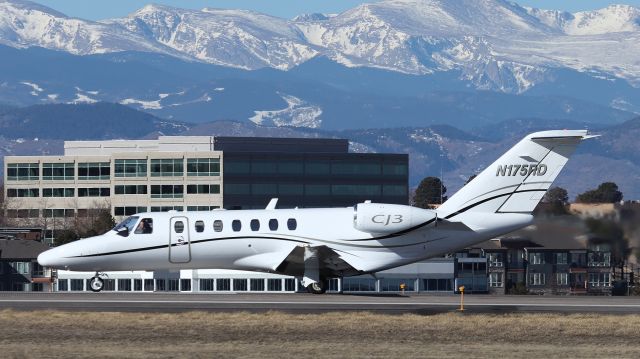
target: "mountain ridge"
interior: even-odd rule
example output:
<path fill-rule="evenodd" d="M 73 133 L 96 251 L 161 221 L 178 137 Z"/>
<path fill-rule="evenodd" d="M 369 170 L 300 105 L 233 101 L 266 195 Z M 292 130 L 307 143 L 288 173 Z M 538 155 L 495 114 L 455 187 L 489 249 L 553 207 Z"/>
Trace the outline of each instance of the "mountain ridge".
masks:
<path fill-rule="evenodd" d="M 331 17 L 311 16 L 288 20 L 251 11 L 212 9 L 190 10 L 158 5 L 148 5 L 125 17 L 94 22 L 72 18 L 46 7 L 25 1 L 3 0 L 0 4 L 0 43 L 17 47 L 40 46 L 82 55 L 126 51 L 148 51 L 177 57 L 187 60 L 253 70 L 266 67 L 289 70 L 321 54 L 347 66 L 381 68 L 409 74 L 422 75 L 456 69 L 477 88 L 510 93 L 523 93 L 540 83 L 549 81 L 548 70 L 558 68 L 568 68 L 587 73 L 595 71 L 628 81 L 635 86 L 640 84 L 640 66 L 632 61 L 640 52 L 640 10 L 630 6 L 611 6 L 595 11 L 571 13 L 530 8 L 506 0 L 390 0 L 364 4 Z M 626 56 L 611 56 L 621 45 Z M 587 43 L 590 51 L 574 46 L 576 42 Z"/>

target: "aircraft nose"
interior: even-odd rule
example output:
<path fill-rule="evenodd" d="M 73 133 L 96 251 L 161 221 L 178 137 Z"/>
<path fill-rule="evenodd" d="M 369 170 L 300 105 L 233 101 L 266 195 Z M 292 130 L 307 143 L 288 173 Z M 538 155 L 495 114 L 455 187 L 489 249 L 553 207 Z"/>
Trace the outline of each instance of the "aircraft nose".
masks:
<path fill-rule="evenodd" d="M 62 261 L 60 249 L 55 248 L 54 249 L 50 249 L 42 253 L 38 256 L 37 260 L 40 265 L 44 267 L 56 268 L 61 266 L 61 261 Z"/>

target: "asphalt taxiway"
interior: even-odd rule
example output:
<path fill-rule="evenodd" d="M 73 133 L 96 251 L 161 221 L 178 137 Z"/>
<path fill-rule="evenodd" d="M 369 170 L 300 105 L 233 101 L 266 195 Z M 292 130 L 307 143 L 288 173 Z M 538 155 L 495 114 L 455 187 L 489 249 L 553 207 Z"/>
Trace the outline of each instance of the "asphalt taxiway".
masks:
<path fill-rule="evenodd" d="M 460 306 L 460 295 L 367 295 L 327 294 L 323 295 L 301 294 L 194 294 L 172 293 L 46 293 L 0 292 L 0 309 L 27 310 L 101 311 L 136 312 L 175 312 L 201 310 L 206 311 L 239 311 L 262 312 L 272 310 L 299 313 L 314 313 L 344 311 L 369 311 L 395 313 L 408 313 L 431 314 L 456 311 Z M 464 299 L 464 308 L 466 313 L 502 313 L 527 312 L 584 313 L 640 314 L 640 297 L 585 297 L 553 296 L 512 296 L 466 295 Z"/>

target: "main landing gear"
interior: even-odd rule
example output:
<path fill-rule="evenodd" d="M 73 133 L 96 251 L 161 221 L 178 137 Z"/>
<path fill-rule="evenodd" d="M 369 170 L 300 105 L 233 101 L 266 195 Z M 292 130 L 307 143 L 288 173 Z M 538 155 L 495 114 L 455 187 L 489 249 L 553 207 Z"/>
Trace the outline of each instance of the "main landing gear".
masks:
<path fill-rule="evenodd" d="M 306 288 L 309 293 L 316 294 L 324 294 L 326 291 L 326 283 L 324 279 L 321 279 L 320 281 L 309 284 Z"/>
<path fill-rule="evenodd" d="M 308 292 L 314 294 L 324 294 L 326 291 L 326 286 L 324 278 L 321 279 L 319 267 L 319 256 L 318 249 L 307 246 L 304 252 L 304 274 L 301 282 L 304 287 L 306 287 Z"/>
<path fill-rule="evenodd" d="M 94 292 L 99 292 L 103 289 L 104 285 L 104 280 L 98 275 L 100 275 L 97 271 L 95 275 L 95 276 L 90 279 L 89 281 L 89 285 L 90 289 Z"/>

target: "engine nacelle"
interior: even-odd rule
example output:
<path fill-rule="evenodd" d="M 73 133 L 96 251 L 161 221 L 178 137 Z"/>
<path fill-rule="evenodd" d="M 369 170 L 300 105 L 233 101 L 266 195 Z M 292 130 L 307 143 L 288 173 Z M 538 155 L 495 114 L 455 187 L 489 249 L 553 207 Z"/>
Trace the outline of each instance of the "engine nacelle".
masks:
<path fill-rule="evenodd" d="M 364 232 L 380 234 L 387 234 L 402 231 L 424 223 L 437 217 L 435 211 L 402 205 L 371 203 L 359 203 L 354 208 L 354 228 Z"/>

